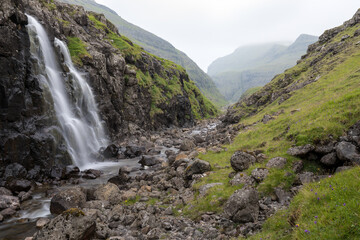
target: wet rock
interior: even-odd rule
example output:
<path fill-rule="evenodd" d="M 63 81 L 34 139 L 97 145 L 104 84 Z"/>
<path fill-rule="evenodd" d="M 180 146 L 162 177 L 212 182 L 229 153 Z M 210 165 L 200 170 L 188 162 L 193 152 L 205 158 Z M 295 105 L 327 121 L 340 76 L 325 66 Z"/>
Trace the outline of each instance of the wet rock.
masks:
<path fill-rule="evenodd" d="M 118 156 L 118 154 L 119 150 L 117 146 L 113 144 L 109 145 L 102 153 L 102 155 L 106 158 L 114 158 Z"/>
<path fill-rule="evenodd" d="M 280 169 L 284 168 L 287 163 L 287 159 L 282 157 L 277 157 L 270 159 L 266 165 L 267 168 L 276 168 Z"/>
<path fill-rule="evenodd" d="M 153 156 L 143 155 L 140 161 L 139 162 L 141 165 L 146 166 L 153 166 L 160 163 L 161 161 L 159 157 L 157 156 Z"/>
<path fill-rule="evenodd" d="M 185 176 L 187 179 L 191 179 L 193 174 L 202 174 L 211 170 L 211 164 L 206 161 L 198 159 L 194 160 L 196 161 L 191 162 L 185 170 Z"/>
<path fill-rule="evenodd" d="M 145 147 L 141 147 L 133 145 L 129 145 L 131 146 L 126 146 L 126 149 L 124 153 L 126 157 L 133 158 L 138 157 L 145 153 L 146 150 Z"/>
<path fill-rule="evenodd" d="M 251 176 L 258 182 L 262 182 L 267 176 L 269 174 L 269 170 L 268 170 L 264 168 L 258 168 L 254 169 L 251 173 Z"/>
<path fill-rule="evenodd" d="M 109 183 L 112 183 L 118 186 L 124 185 L 127 184 L 130 179 L 129 175 L 130 169 L 129 169 L 125 167 L 121 167 L 119 170 L 119 174 L 118 175 L 113 177 L 108 180 Z"/>
<path fill-rule="evenodd" d="M 46 224 L 50 222 L 50 219 L 46 218 L 41 218 L 37 220 L 36 225 L 37 228 L 43 228 Z"/>
<path fill-rule="evenodd" d="M 69 165 L 65 167 L 64 178 L 67 179 L 71 178 L 75 178 L 79 177 L 80 170 L 77 166 L 71 165 Z"/>
<path fill-rule="evenodd" d="M 38 232 L 34 236 L 34 240 L 64 240 L 73 239 L 82 240 L 93 239 L 96 229 L 96 222 L 97 214 L 86 215 L 78 209 L 71 209 L 58 216 L 53 219 L 47 224 Z"/>
<path fill-rule="evenodd" d="M 256 158 L 250 154 L 249 154 L 245 152 L 237 151 L 232 156 L 230 160 L 231 165 L 234 170 L 238 172 L 241 171 L 248 169 L 250 166 L 256 162 Z"/>
<path fill-rule="evenodd" d="M 342 161 L 350 161 L 355 164 L 360 164 L 360 155 L 356 148 L 356 146 L 351 143 L 347 142 L 341 142 L 336 145 L 336 149 L 337 157 Z"/>
<path fill-rule="evenodd" d="M 188 139 L 185 139 L 180 146 L 180 150 L 183 151 L 189 151 L 195 148 L 196 147 L 193 141 Z"/>
<path fill-rule="evenodd" d="M 220 186 L 224 184 L 222 183 L 212 183 L 204 185 L 199 188 L 199 193 L 200 197 L 203 197 L 207 195 L 208 191 L 212 188 L 216 186 Z"/>
<path fill-rule="evenodd" d="M 19 193 L 18 196 L 21 202 L 25 201 L 32 198 L 32 192 L 31 190 L 27 192 L 23 192 L 25 191 Z"/>
<path fill-rule="evenodd" d="M 326 155 L 321 158 L 320 162 L 327 166 L 334 166 L 336 164 L 337 160 L 337 154 L 335 153 L 330 153 Z"/>
<path fill-rule="evenodd" d="M 7 219 L 11 217 L 16 214 L 16 211 L 15 210 L 11 208 L 6 208 L 8 209 L 5 209 L 1 211 L 0 210 L 0 215 L 2 215 L 4 219 Z"/>
<path fill-rule="evenodd" d="M 303 170 L 304 166 L 303 161 L 299 160 L 300 161 L 295 161 L 293 164 L 292 169 L 295 173 L 299 173 Z"/>
<path fill-rule="evenodd" d="M 50 173 L 50 177 L 56 179 L 62 179 L 64 176 L 64 168 L 57 166 L 53 166 L 51 169 Z"/>
<path fill-rule="evenodd" d="M 85 204 L 86 200 L 86 196 L 82 189 L 78 187 L 74 187 L 76 188 L 66 189 L 62 191 L 61 191 L 54 195 L 55 196 L 51 199 L 50 208 L 50 212 L 53 214 L 60 214 L 65 211 L 72 208 L 80 208 Z"/>
<path fill-rule="evenodd" d="M 41 170 L 40 166 L 36 166 L 29 171 L 28 172 L 26 176 L 26 179 L 33 180 L 37 180 L 39 179 L 41 174 Z"/>
<path fill-rule="evenodd" d="M 17 178 L 25 178 L 27 174 L 26 168 L 21 165 L 22 164 L 15 163 L 13 163 L 9 165 L 5 168 L 4 177 L 4 179 L 6 179 L 10 177 Z"/>
<path fill-rule="evenodd" d="M 88 179 L 94 179 L 98 178 L 102 175 L 102 171 L 93 169 L 89 169 L 82 172 L 84 173 L 82 177 Z"/>
<path fill-rule="evenodd" d="M 6 187 L 12 191 L 13 193 L 18 192 L 24 191 L 26 192 L 30 190 L 32 185 L 32 183 L 28 180 L 22 179 L 18 179 L 10 178 L 6 183 Z"/>
<path fill-rule="evenodd" d="M 4 195 L 11 196 L 13 195 L 11 191 L 3 187 L 0 187 L 0 195 Z"/>
<path fill-rule="evenodd" d="M 96 200 L 102 200 L 107 201 L 111 204 L 116 204 L 121 201 L 120 196 L 121 198 L 121 194 L 119 189 L 115 184 L 111 183 L 107 183 L 107 184 L 103 186 L 99 186 L 95 192 L 94 191 L 94 196 Z"/>
<path fill-rule="evenodd" d="M 235 192 L 229 199 L 226 203 L 224 209 L 224 214 L 232 220 L 237 223 L 244 223 L 253 222 L 257 221 L 259 215 L 259 211 L 258 194 L 254 189 L 240 189 Z"/>
<path fill-rule="evenodd" d="M 0 195 L 0 210 L 1 210 L 5 209 L 10 208 L 15 210 L 20 208 L 20 202 L 18 197 L 5 195 Z"/>
<path fill-rule="evenodd" d="M 288 154 L 293 156 L 304 157 L 309 153 L 314 150 L 315 150 L 315 147 L 312 145 L 310 144 L 306 144 L 308 145 L 301 146 L 290 148 L 289 148 L 287 152 Z"/>
<path fill-rule="evenodd" d="M 250 186 L 251 186 L 255 184 L 255 179 L 249 176 L 245 173 L 241 172 L 239 172 L 230 180 L 230 184 L 233 186 L 239 185 L 242 184 L 245 186 L 243 187 Z"/>

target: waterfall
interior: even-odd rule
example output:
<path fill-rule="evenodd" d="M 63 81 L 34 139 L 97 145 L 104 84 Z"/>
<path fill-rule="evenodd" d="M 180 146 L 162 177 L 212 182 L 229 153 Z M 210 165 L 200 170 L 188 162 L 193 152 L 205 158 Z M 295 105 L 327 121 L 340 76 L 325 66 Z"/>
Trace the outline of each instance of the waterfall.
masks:
<path fill-rule="evenodd" d="M 93 157 L 93 153 L 97 152 L 101 147 L 106 146 L 108 142 L 102 123 L 98 114 L 97 108 L 92 90 L 82 75 L 77 71 L 72 62 L 69 51 L 65 43 L 55 38 L 54 44 L 51 43 L 44 28 L 35 18 L 27 15 L 29 23 L 27 27 L 30 36 L 32 56 L 38 60 L 37 67 L 43 88 L 50 93 L 59 125 L 61 129 L 61 135 L 65 140 L 69 154 L 72 158 L 74 164 L 81 168 L 87 164 L 94 162 Z M 63 58 L 63 63 L 55 52 L 53 45 L 58 48 Z M 67 69 L 66 72 L 61 68 L 62 64 Z"/>

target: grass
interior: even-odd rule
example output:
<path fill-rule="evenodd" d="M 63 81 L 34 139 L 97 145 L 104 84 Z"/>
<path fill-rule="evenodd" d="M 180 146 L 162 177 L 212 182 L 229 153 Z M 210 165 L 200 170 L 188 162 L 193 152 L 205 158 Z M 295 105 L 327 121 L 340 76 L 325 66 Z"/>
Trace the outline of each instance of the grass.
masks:
<path fill-rule="evenodd" d="M 349 127 L 356 123 L 360 118 L 360 50 L 355 44 L 360 38 L 356 37 L 347 40 L 348 47 L 335 55 L 331 53 L 323 58 L 316 66 L 310 66 L 310 62 L 317 56 L 311 55 L 298 65 L 282 74 L 266 86 L 274 91 L 283 87 L 281 81 L 287 73 L 293 82 L 301 83 L 313 77 L 321 76 L 317 81 L 293 92 L 291 97 L 281 104 L 276 100 L 270 104 L 266 104 L 262 107 L 241 105 L 237 107 L 239 111 L 245 113 L 245 117 L 240 120 L 239 125 L 248 126 L 245 130 L 241 130 L 231 145 L 222 146 L 226 150 L 219 153 L 208 152 L 204 155 L 200 155 L 201 159 L 211 162 L 212 167 L 216 164 L 222 167 L 230 167 L 230 158 L 236 150 L 261 150 L 267 157 L 264 163 L 258 163 L 252 166 L 245 172 L 249 175 L 254 168 L 265 167 L 267 161 L 274 157 L 287 157 L 288 163 L 284 169 L 270 169 L 268 177 L 261 183 L 256 186 L 261 195 L 271 195 L 275 187 L 290 188 L 295 180 L 295 175 L 292 169 L 292 163 L 300 159 L 287 155 L 287 150 L 294 145 L 315 144 L 323 140 L 331 138 L 335 139 L 343 135 Z M 212 189 L 211 194 L 217 197 L 227 198 L 235 191 L 228 183 L 228 174 L 231 170 L 215 169 L 211 175 L 201 180 L 200 185 L 215 182 L 224 182 L 223 186 Z M 211 205 L 211 197 L 197 199 L 196 215 L 200 215 L 207 211 L 221 211 L 221 204 Z M 328 170 L 323 169 L 318 162 L 305 161 L 305 170 L 314 172 L 318 174 L 328 174 Z M 266 124 L 261 122 L 264 115 L 283 112 Z M 193 212 L 184 212 L 193 218 Z M 248 113 L 256 111 L 253 115 Z M 276 223 L 281 227 L 282 223 Z M 355 27 L 350 30 L 354 31 Z M 347 181 L 351 181 L 350 177 Z"/>
<path fill-rule="evenodd" d="M 76 65 L 81 66 L 83 65 L 82 60 L 83 57 L 88 56 L 86 57 L 91 57 L 91 55 L 87 52 L 86 48 L 86 44 L 80 39 L 76 37 L 67 37 L 68 43 L 67 42 L 68 47 L 72 60 Z"/>
<path fill-rule="evenodd" d="M 304 239 L 310 240 L 327 239 L 337 240 L 338 239 L 360 239 L 360 227 L 359 223 L 360 219 L 359 213 L 360 205 L 360 193 L 358 188 L 360 179 L 360 169 L 359 167 L 332 176 L 318 183 L 313 183 L 306 186 L 300 192 L 293 200 L 289 208 L 279 212 L 267 220 L 263 227 L 262 232 L 249 238 L 250 240 L 267 239 L 277 239 L 281 240 Z"/>

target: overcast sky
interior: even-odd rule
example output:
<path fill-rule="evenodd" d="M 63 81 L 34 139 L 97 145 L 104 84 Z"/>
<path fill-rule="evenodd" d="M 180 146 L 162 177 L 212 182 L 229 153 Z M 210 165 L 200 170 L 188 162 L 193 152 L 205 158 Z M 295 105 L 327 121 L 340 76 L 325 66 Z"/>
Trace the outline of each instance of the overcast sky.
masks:
<path fill-rule="evenodd" d="M 114 10 L 126 20 L 168 41 L 178 49 L 184 52 L 191 58 L 206 72 L 209 64 L 217 58 L 231 53 L 240 46 L 249 44 L 278 41 L 294 41 L 300 34 L 305 33 L 319 36 L 327 29 L 340 25 L 345 21 L 351 18 L 360 6 L 360 0 L 96 0 L 96 2 L 107 6 Z"/>

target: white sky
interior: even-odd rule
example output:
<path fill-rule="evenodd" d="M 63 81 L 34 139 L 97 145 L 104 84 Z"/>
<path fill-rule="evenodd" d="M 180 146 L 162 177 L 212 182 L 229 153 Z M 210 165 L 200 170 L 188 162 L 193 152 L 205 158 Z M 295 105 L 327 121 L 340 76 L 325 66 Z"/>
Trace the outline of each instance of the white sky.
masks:
<path fill-rule="evenodd" d="M 95 0 L 99 3 L 105 5 L 114 10 L 124 19 L 168 41 L 178 49 L 184 52 L 191 58 L 206 72 L 209 64 L 217 58 L 231 53 L 241 45 L 278 41 L 294 41 L 301 33 L 320 35 L 327 29 L 335 27 L 350 19 L 360 6 L 360 0 Z"/>

